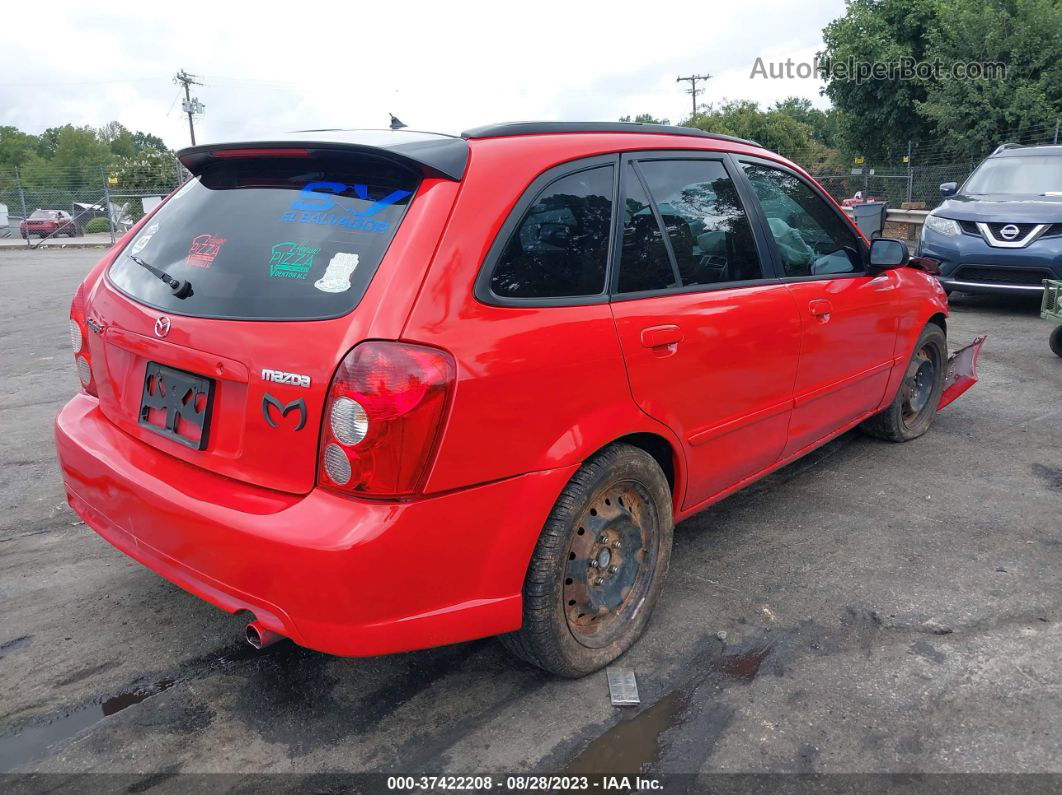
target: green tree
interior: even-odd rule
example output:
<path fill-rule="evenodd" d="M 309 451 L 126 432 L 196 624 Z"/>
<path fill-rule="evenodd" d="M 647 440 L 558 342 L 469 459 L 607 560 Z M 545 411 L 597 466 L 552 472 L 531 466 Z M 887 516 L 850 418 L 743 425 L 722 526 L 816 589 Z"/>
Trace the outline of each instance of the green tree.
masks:
<path fill-rule="evenodd" d="M 941 22 L 928 33 L 928 56 L 949 63 L 973 60 L 1006 65 L 1006 79 L 944 79 L 928 85 L 925 100 L 915 103 L 919 114 L 949 146 L 953 153 L 964 158 L 981 158 L 1005 139 L 1017 142 L 1043 142 L 1062 114 L 1062 4 L 1057 0 L 985 0 L 976 4 L 954 0 L 939 0 L 938 11 Z"/>
<path fill-rule="evenodd" d="M 1048 130 L 1062 114 L 1062 4 L 1057 0 L 986 0 L 976 3 L 965 0 L 849 0 L 845 15 L 827 25 L 823 32 L 825 49 L 820 55 L 827 81 L 825 92 L 839 112 L 841 137 L 849 150 L 872 159 L 895 158 L 906 151 L 907 141 L 933 142 L 942 156 L 966 159 L 982 157 L 1001 141 L 1017 139 L 1021 142 L 1044 142 Z M 843 79 L 829 66 L 879 62 L 898 63 L 905 58 L 940 66 L 938 75 L 907 80 Z M 956 64 L 999 63 L 1006 66 L 1006 79 L 957 77 L 951 71 Z"/>
<path fill-rule="evenodd" d="M 778 101 L 769 109 L 781 112 L 806 125 L 810 128 L 812 139 L 828 148 L 836 148 L 840 146 L 841 142 L 839 115 L 833 108 L 822 110 L 814 107 L 809 99 L 798 97 L 790 97 L 783 100 Z"/>
<path fill-rule="evenodd" d="M 647 124 L 654 124 L 669 125 L 670 123 L 669 119 L 665 118 L 657 118 L 648 113 L 637 114 L 633 119 L 629 115 L 618 118 L 620 122 L 631 122 Z"/>
<path fill-rule="evenodd" d="M 133 142 L 137 152 L 143 152 L 147 150 L 154 150 L 162 152 L 168 152 L 169 150 L 164 141 L 159 137 L 149 133 L 145 133 L 141 131 L 137 131 L 132 133 Z"/>
<path fill-rule="evenodd" d="M 697 115 L 683 122 L 685 126 L 753 140 L 765 147 L 774 150 L 799 163 L 807 163 L 815 152 L 810 127 L 778 109 L 763 111 L 756 102 L 747 100 L 735 100 L 722 103 L 718 107 L 706 104 Z"/>
<path fill-rule="evenodd" d="M 117 180 L 117 184 L 113 190 L 120 193 L 129 191 L 140 193 L 164 195 L 168 193 L 177 185 L 177 161 L 171 152 L 148 148 L 131 157 L 121 158 L 113 162 L 110 168 L 110 176 Z M 126 202 L 124 215 L 137 221 L 143 214 L 142 202 L 137 198 Z"/>
<path fill-rule="evenodd" d="M 116 121 L 111 121 L 98 129 L 97 134 L 100 140 L 106 144 L 115 157 L 133 157 L 138 151 L 133 139 L 133 135 L 124 125 Z"/>
<path fill-rule="evenodd" d="M 926 84 L 923 80 L 880 79 L 855 80 L 849 74 L 842 79 L 832 67 L 847 68 L 848 64 L 899 63 L 906 58 L 923 61 L 927 53 L 926 31 L 937 25 L 936 0 L 848 0 L 845 15 L 829 23 L 822 32 L 825 48 L 819 55 L 826 82 L 825 93 L 841 114 L 839 121 L 844 141 L 851 150 L 875 159 L 893 157 L 906 147 L 906 139 L 927 140 L 932 131 L 932 125 L 916 112 L 917 103 L 927 100 Z"/>
<path fill-rule="evenodd" d="M 36 155 L 38 141 L 36 137 L 22 132 L 12 126 L 0 126 L 0 169 L 12 169 L 25 163 Z"/>

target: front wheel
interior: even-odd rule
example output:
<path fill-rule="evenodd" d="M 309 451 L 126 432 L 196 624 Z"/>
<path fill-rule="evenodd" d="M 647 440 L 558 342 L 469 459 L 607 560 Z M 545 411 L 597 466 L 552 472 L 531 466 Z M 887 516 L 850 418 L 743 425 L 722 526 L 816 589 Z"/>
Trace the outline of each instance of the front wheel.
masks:
<path fill-rule="evenodd" d="M 889 441 L 902 442 L 914 439 L 924 434 L 930 428 L 943 392 L 947 361 L 947 345 L 944 330 L 931 322 L 923 331 L 916 344 L 903 380 L 892 403 L 884 410 L 864 421 L 860 428 L 869 435 Z"/>
<path fill-rule="evenodd" d="M 575 678 L 602 668 L 628 650 L 643 632 L 665 579 L 671 550 L 673 527 L 671 493 L 667 479 L 656 460 L 643 450 L 626 444 L 613 444 L 585 463 L 573 476 L 558 499 L 539 537 L 523 586 L 523 623 L 520 630 L 500 638 L 505 648 L 525 660 L 554 674 Z"/>

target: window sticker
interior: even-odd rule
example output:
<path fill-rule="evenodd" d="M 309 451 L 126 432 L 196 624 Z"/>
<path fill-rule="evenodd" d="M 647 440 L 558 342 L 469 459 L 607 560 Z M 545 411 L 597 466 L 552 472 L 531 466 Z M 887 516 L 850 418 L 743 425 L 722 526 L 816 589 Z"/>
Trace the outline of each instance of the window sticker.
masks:
<path fill-rule="evenodd" d="M 312 182 L 303 187 L 286 212 L 281 215 L 279 220 L 284 223 L 309 223 L 326 226 L 339 226 L 354 232 L 377 234 L 386 234 L 392 226 L 390 222 L 373 218 L 383 210 L 410 196 L 411 191 L 395 190 L 386 196 L 373 200 L 373 204 L 363 210 L 355 210 L 336 200 L 335 195 L 352 191 L 358 199 L 370 201 L 368 186 L 361 184 L 348 185 L 334 182 Z"/>
<path fill-rule="evenodd" d="M 316 281 L 314 285 L 318 290 L 331 293 L 338 293 L 347 291 L 351 287 L 350 278 L 358 265 L 359 259 L 357 254 L 340 252 L 334 255 L 330 261 L 322 278 Z"/>
<path fill-rule="evenodd" d="M 154 234 L 158 231 L 159 223 L 153 223 L 145 229 L 133 244 L 131 252 L 135 255 L 140 253 L 148 245 Z"/>
<path fill-rule="evenodd" d="M 319 253 L 321 249 L 290 241 L 273 244 L 270 262 L 270 278 L 305 280 L 313 264 L 314 256 Z"/>
<path fill-rule="evenodd" d="M 196 236 L 192 239 L 190 248 L 187 257 L 188 264 L 194 267 L 207 268 L 212 264 L 226 240 L 208 233 Z"/>

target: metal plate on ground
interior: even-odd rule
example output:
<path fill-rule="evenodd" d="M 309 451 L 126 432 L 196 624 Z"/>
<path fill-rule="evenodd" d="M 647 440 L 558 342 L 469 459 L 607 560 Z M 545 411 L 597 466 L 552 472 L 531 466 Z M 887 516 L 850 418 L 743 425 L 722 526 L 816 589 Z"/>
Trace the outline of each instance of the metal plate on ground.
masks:
<path fill-rule="evenodd" d="M 632 669 L 610 668 L 607 671 L 607 676 L 611 702 L 615 706 L 622 706 L 639 705 L 640 703 L 635 673 Z"/>

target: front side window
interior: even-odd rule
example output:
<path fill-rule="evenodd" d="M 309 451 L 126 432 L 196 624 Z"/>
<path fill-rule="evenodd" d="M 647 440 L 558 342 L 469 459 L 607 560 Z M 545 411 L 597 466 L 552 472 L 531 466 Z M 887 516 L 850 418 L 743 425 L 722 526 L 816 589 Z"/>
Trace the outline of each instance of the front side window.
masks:
<path fill-rule="evenodd" d="M 541 192 L 513 232 L 491 275 L 490 287 L 496 296 L 511 298 L 555 298 L 598 295 L 604 292 L 612 216 L 613 166 L 609 165 L 589 169 L 565 176 L 552 183 Z"/>
<path fill-rule="evenodd" d="M 713 160 L 663 160 L 638 163 L 667 231 L 682 286 L 708 285 L 762 279 L 763 275 L 750 223 L 741 203 L 735 186 L 721 162 Z"/>
<path fill-rule="evenodd" d="M 775 168 L 742 162 L 743 168 L 766 216 L 769 228 L 777 246 L 785 274 L 792 277 L 853 273 L 862 271 L 860 247 L 854 232 L 812 189 L 795 175 Z"/>

